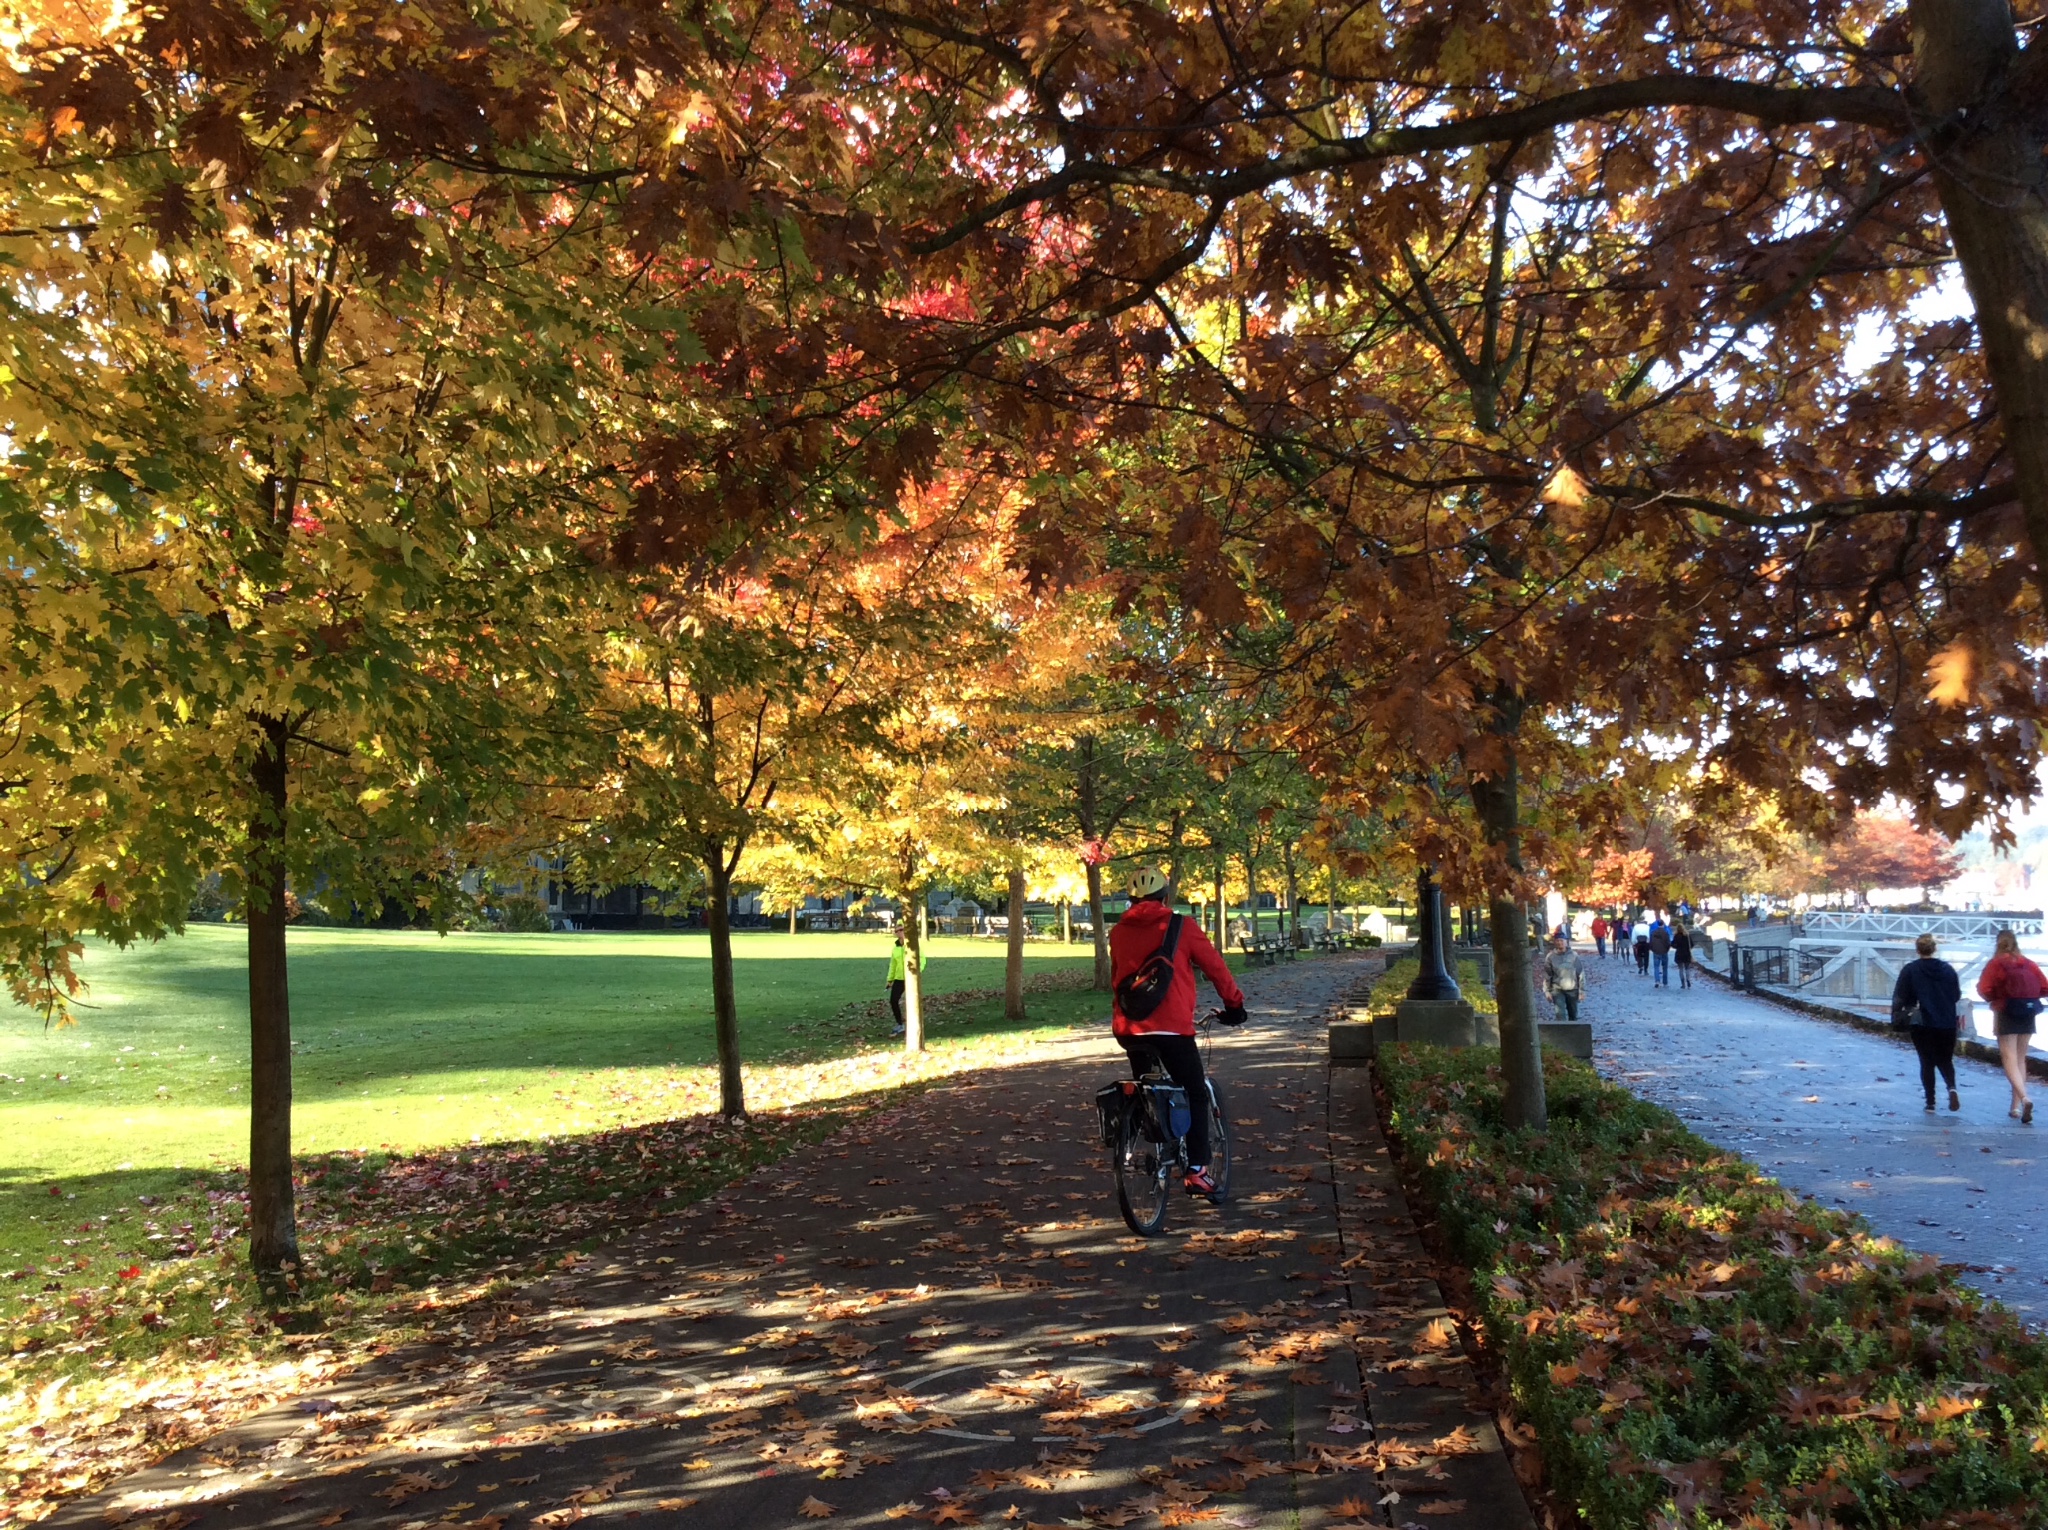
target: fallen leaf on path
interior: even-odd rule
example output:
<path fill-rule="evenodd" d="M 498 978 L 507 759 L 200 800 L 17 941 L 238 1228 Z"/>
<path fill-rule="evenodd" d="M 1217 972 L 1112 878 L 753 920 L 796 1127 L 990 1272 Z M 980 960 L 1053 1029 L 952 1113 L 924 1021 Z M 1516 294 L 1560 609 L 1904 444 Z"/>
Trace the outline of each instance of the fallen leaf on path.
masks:
<path fill-rule="evenodd" d="M 370 1496 L 386 1499 L 395 1505 L 419 1494 L 440 1490 L 450 1485 L 418 1472 L 405 1472 L 398 1477 L 390 1484 Z"/>
<path fill-rule="evenodd" d="M 808 1496 L 799 1504 L 798 1512 L 805 1517 L 815 1518 L 832 1517 L 837 1511 L 835 1507 L 813 1496 Z"/>
<path fill-rule="evenodd" d="M 1352 1497 L 1347 1497 L 1331 1507 L 1330 1512 L 1337 1517 L 1351 1519 L 1369 1519 L 1375 1516 L 1376 1506 L 1367 1501 Z"/>
<path fill-rule="evenodd" d="M 1415 1504 L 1414 1513 L 1426 1515 L 1439 1516 L 1451 1515 L 1463 1512 L 1467 1506 L 1466 1501 L 1454 1499 L 1444 1499 Z"/>
<path fill-rule="evenodd" d="M 657 1509 L 668 1511 L 679 1511 L 693 1507 L 701 1501 L 696 1497 L 691 1497 L 676 1497 L 657 1500 L 656 1505 Z"/>

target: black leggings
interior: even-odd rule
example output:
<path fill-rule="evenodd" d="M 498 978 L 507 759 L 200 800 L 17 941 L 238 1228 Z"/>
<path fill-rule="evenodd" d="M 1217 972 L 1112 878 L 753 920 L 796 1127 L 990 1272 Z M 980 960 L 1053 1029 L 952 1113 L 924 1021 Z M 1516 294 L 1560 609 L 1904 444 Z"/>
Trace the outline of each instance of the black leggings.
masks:
<path fill-rule="evenodd" d="M 1201 1056 L 1195 1038 L 1172 1033 L 1119 1038 L 1129 1057 L 1134 1078 L 1142 1078 L 1156 1059 L 1163 1064 L 1168 1075 L 1188 1094 L 1191 1122 L 1187 1138 L 1190 1165 L 1207 1166 L 1209 1149 L 1209 1102 Z"/>
<path fill-rule="evenodd" d="M 1918 1056 L 1921 1082 L 1926 1099 L 1931 1102 L 1935 1097 L 1935 1077 L 1937 1069 L 1950 1090 L 1957 1088 L 1953 1057 L 1958 1034 L 1953 1027 L 1931 1027 L 1913 1026 L 1908 1030 Z"/>

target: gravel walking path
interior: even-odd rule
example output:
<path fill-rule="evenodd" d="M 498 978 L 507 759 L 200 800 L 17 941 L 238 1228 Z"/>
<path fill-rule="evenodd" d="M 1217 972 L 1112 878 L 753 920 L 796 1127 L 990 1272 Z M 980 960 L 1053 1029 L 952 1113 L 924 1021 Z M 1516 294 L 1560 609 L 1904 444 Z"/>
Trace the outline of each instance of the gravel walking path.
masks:
<path fill-rule="evenodd" d="M 1604 1073 L 1675 1112 L 1706 1139 L 1747 1156 L 1790 1187 L 1863 1214 L 1876 1230 L 1916 1249 L 1968 1267 L 1970 1280 L 2039 1326 L 2048 1323 L 2048 1097 L 2037 1083 L 2037 1123 L 2025 1128 L 2006 1116 L 2010 1090 L 1998 1068 L 1958 1056 L 1961 1112 L 1924 1112 L 1916 1058 L 1909 1043 L 1798 1013 L 1700 977 L 1687 989 L 1655 989 L 1628 964 L 1588 955 L 1589 989 L 1582 1012 L 1594 1025 L 1596 1063 Z"/>

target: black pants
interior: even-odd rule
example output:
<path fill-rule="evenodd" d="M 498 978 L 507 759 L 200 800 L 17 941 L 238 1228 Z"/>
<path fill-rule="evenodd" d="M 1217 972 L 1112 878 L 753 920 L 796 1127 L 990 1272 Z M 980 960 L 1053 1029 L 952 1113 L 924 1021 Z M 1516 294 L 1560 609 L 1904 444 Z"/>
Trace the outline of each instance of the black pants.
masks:
<path fill-rule="evenodd" d="M 903 1005 L 906 986 L 906 980 L 891 980 L 888 985 L 888 1000 L 896 1029 L 904 1028 L 905 1022 Z"/>
<path fill-rule="evenodd" d="M 1190 1165 L 1207 1166 L 1209 1150 L 1209 1100 L 1200 1052 L 1194 1037 L 1164 1034 L 1120 1039 L 1129 1057 L 1134 1078 L 1142 1078 L 1156 1059 L 1163 1064 L 1168 1075 L 1187 1093 L 1192 1121 L 1187 1138 Z"/>
<path fill-rule="evenodd" d="M 1952 1027 L 1932 1027 L 1914 1026 L 1909 1028 L 1909 1034 L 1918 1056 L 1921 1082 L 1926 1100 L 1931 1103 L 1935 1100 L 1935 1077 L 1937 1069 L 1950 1091 L 1957 1087 L 1953 1058 L 1958 1033 Z"/>

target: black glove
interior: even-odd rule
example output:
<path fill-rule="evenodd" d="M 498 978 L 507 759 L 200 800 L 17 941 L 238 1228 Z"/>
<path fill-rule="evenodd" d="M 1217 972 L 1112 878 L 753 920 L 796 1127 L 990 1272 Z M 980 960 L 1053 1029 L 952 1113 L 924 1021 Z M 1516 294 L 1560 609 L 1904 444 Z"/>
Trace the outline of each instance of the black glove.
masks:
<path fill-rule="evenodd" d="M 1219 1018 L 1221 1024 L 1231 1027 L 1243 1026 L 1248 1021 L 1248 1012 L 1242 1004 L 1226 1006 L 1221 1012 Z"/>

